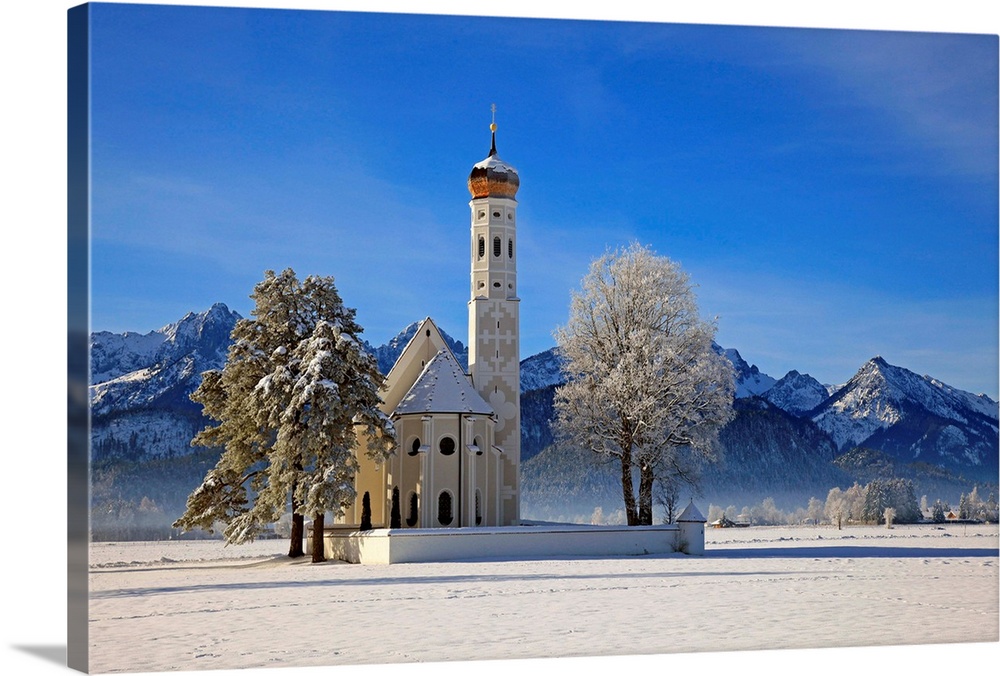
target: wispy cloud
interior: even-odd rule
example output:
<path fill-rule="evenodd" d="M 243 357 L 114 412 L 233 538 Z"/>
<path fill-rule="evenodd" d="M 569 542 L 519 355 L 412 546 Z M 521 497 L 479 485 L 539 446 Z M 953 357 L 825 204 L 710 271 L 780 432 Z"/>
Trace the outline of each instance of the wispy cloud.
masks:
<path fill-rule="evenodd" d="M 939 163 L 922 165 L 923 171 L 995 177 L 997 172 L 997 41 L 995 36 L 869 31 L 790 30 L 773 33 L 777 43 L 785 47 L 794 61 L 786 66 L 812 71 L 842 93 L 844 105 L 862 105 L 880 113 L 900 135 L 899 141 L 916 143 L 938 156 Z"/>

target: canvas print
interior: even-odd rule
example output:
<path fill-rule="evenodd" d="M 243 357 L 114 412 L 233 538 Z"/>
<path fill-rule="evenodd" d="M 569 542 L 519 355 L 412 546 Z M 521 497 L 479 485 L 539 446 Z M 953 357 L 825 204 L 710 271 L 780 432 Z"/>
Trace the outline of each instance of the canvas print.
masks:
<path fill-rule="evenodd" d="M 70 162 L 69 665 L 92 673 L 436 663 L 813 648 L 997 642 L 1000 637 L 998 530 L 998 46 L 997 35 L 403 14 L 279 9 L 92 3 L 69 10 Z"/>

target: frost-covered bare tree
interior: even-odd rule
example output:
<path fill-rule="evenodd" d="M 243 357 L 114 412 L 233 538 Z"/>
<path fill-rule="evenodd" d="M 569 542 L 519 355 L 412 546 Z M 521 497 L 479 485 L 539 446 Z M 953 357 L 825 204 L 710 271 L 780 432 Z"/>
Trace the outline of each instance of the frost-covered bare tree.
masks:
<path fill-rule="evenodd" d="M 674 455 L 671 461 L 662 466 L 663 471 L 657 473 L 656 477 L 655 501 L 663 508 L 664 514 L 663 522 L 669 524 L 674 522 L 680 511 L 683 489 L 694 491 L 701 480 L 701 476 L 699 471 L 700 459 L 688 453 Z"/>
<path fill-rule="evenodd" d="M 713 351 L 714 323 L 700 319 L 691 282 L 678 264 L 635 242 L 627 248 L 611 251 L 594 261 L 571 301 L 569 322 L 555 333 L 568 381 L 555 392 L 556 430 L 562 439 L 580 448 L 618 459 L 624 505 L 628 525 L 651 524 L 654 482 L 660 477 L 694 481 L 687 471 L 697 464 L 691 459 L 710 460 L 715 456 L 719 428 L 733 417 L 734 380 L 730 361 Z"/>
<path fill-rule="evenodd" d="M 829 491 L 824 507 L 824 515 L 841 529 L 845 523 L 852 521 L 856 522 L 862 520 L 862 511 L 865 498 L 865 488 L 855 482 L 852 486 L 845 490 L 835 487 Z"/>
<path fill-rule="evenodd" d="M 215 467 L 189 497 L 185 514 L 175 522 L 175 528 L 212 530 L 218 522 L 225 524 L 223 534 L 228 543 L 250 542 L 266 525 L 278 521 L 291 501 L 292 517 L 289 556 L 301 556 L 305 516 L 313 518 L 313 560 L 323 560 L 322 533 L 326 511 L 339 515 L 355 499 L 354 478 L 357 471 L 358 432 L 369 440 L 364 451 L 377 461 L 386 459 L 394 442 L 394 430 L 388 418 L 381 412 L 378 391 L 382 381 L 374 358 L 363 349 L 357 338 L 363 329 L 355 322 L 355 310 L 345 307 L 330 277 L 310 276 L 300 283 L 291 268 L 277 275 L 269 270 L 250 296 L 256 302 L 251 319 L 239 320 L 232 333 L 232 341 L 223 370 L 207 371 L 191 399 L 202 404 L 204 414 L 218 423 L 196 434 L 192 444 L 224 449 Z"/>
<path fill-rule="evenodd" d="M 815 497 L 811 497 L 808 502 L 805 515 L 805 518 L 814 524 L 819 524 L 824 515 L 824 502 Z"/>
<path fill-rule="evenodd" d="M 656 499 L 657 503 L 663 507 L 664 513 L 663 522 L 667 524 L 673 523 L 678 514 L 678 506 L 680 499 L 680 483 L 670 476 L 666 477 L 661 477 L 657 484 Z"/>

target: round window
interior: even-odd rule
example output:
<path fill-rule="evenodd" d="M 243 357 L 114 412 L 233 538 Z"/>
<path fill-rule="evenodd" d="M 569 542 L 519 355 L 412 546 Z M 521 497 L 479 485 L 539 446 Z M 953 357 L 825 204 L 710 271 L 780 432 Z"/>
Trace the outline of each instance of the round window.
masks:
<path fill-rule="evenodd" d="M 413 456 L 417 455 L 418 452 L 421 445 L 420 438 L 415 438 L 412 443 L 409 452 L 408 450 L 408 455 Z"/>
<path fill-rule="evenodd" d="M 439 449 L 442 455 L 451 455 L 455 452 L 456 446 L 454 439 L 450 437 L 443 437 L 439 443 Z"/>

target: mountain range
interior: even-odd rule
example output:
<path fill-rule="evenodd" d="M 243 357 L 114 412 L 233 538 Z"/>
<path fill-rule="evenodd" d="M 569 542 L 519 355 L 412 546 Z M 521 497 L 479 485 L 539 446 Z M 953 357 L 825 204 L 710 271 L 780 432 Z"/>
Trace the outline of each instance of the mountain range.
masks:
<path fill-rule="evenodd" d="M 699 498 L 727 504 L 778 496 L 800 505 L 811 496 L 823 499 L 832 486 L 846 487 L 880 472 L 913 479 L 919 492 L 954 499 L 975 485 L 996 489 L 998 467 L 998 403 L 984 395 L 974 395 L 874 357 L 842 386 L 825 386 L 810 376 L 794 370 L 777 379 L 745 361 L 736 349 L 714 346 L 733 363 L 736 382 L 735 418 L 721 431 L 719 461 L 704 469 Z M 198 386 L 202 371 L 223 367 L 231 330 L 240 316 L 220 303 L 148 334 L 97 332 L 90 334 L 91 457 L 95 529 L 103 526 L 111 537 L 141 532 L 144 524 L 161 523 L 183 511 L 184 500 L 214 462 L 218 452 L 189 446 L 195 433 L 209 423 L 189 396 Z M 601 505 L 615 505 L 614 475 L 595 458 L 558 444 L 553 433 L 554 393 L 563 380 L 559 353 L 553 349 L 525 358 L 521 363 L 522 471 L 522 516 L 579 518 Z M 417 328 L 414 322 L 383 346 L 366 345 L 386 374 Z M 441 331 L 461 363 L 467 364 L 467 347 Z"/>

